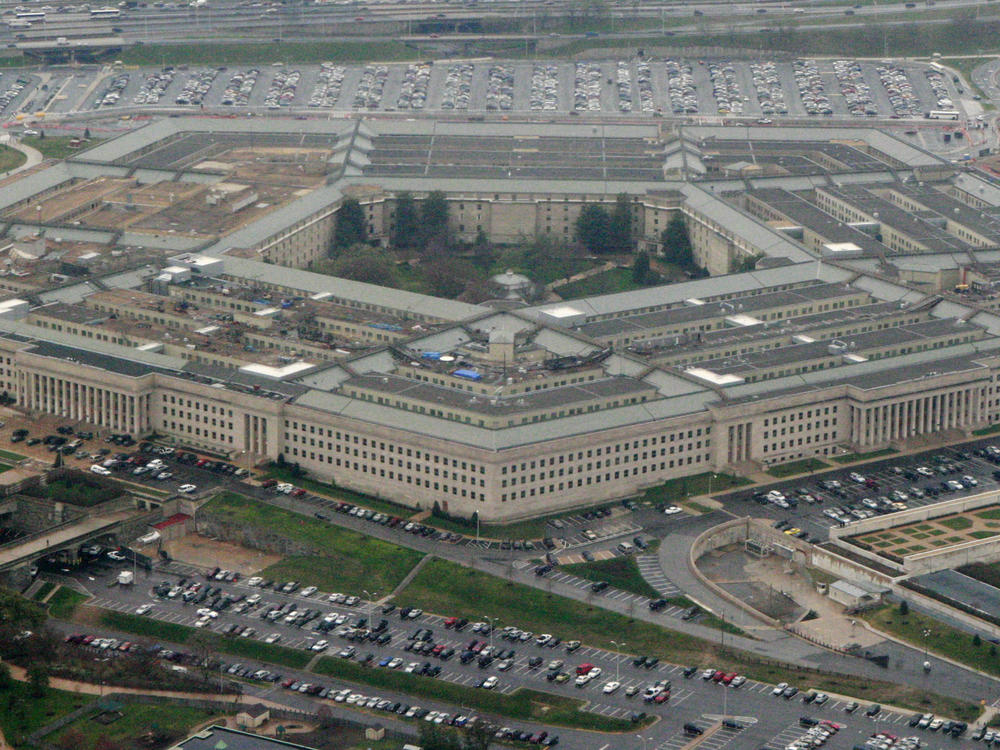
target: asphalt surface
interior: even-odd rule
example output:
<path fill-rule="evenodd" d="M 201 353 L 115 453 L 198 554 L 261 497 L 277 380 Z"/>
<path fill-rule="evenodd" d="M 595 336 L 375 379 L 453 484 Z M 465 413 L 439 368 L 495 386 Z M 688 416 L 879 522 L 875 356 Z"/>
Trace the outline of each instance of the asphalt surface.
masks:
<path fill-rule="evenodd" d="M 380 607 L 363 603 L 355 608 L 329 603 L 321 592 L 307 599 L 298 594 L 285 595 L 250 587 L 244 582 L 211 584 L 195 570 L 172 565 L 140 577 L 133 587 L 112 586 L 117 569 L 103 563 L 86 573 L 76 574 L 77 581 L 96 596 L 95 605 L 128 613 L 146 602 L 154 605 L 148 616 L 192 626 L 199 605 L 155 596 L 150 587 L 164 579 L 222 586 L 223 591 L 246 595 L 260 594 L 263 602 L 251 612 L 239 614 L 229 608 L 207 626 L 216 632 L 233 623 L 257 628 L 257 638 L 270 633 L 281 633 L 280 644 L 296 648 L 308 648 L 323 636 L 331 642 L 322 654 L 336 656 L 340 648 L 355 645 L 355 659 L 370 651 L 377 662 L 384 657 L 399 657 L 404 666 L 410 662 L 440 664 L 443 670 L 440 678 L 474 689 L 486 676 L 496 675 L 500 682 L 495 689 L 506 694 L 522 686 L 587 700 L 587 711 L 624 719 L 634 711 L 644 711 L 660 720 L 642 733 L 662 749 L 682 747 L 683 725 L 690 722 L 706 729 L 721 715 L 733 716 L 745 728 L 716 735 L 716 743 L 723 739 L 737 747 L 783 747 L 789 733 L 801 732 L 797 722 L 801 715 L 847 724 L 827 747 L 847 749 L 877 729 L 904 734 L 909 714 L 884 711 L 873 720 L 862 715 L 866 705 L 856 714 L 845 714 L 846 701 L 834 698 L 819 708 L 802 704 L 799 695 L 789 700 L 773 697 L 771 685 L 750 680 L 735 690 L 702 678 L 699 672 L 710 665 L 698 665 L 699 673 L 685 679 L 680 665 L 661 664 L 650 670 L 634 666 L 631 655 L 613 653 L 584 646 L 570 655 L 561 645 L 554 648 L 536 645 L 534 638 L 516 644 L 494 635 L 492 646 L 516 649 L 515 663 L 509 671 L 497 671 L 495 662 L 484 670 L 474 662 L 462 666 L 456 656 L 444 662 L 432 656 L 417 656 L 403 649 L 419 627 L 433 630 L 433 642 L 458 649 L 472 640 L 489 643 L 491 637 L 446 629 L 440 615 L 424 614 L 415 620 L 401 620 L 396 612 L 383 615 Z M 327 636 L 280 622 L 268 623 L 259 618 L 265 604 L 286 603 L 347 616 L 350 623 L 372 612 L 373 623 L 385 616 L 392 639 L 385 647 L 367 643 L 352 644 L 335 634 Z M 577 664 L 589 663 L 602 668 L 601 676 L 584 687 L 575 687 L 572 679 L 562 684 L 546 680 L 547 666 L 552 659 L 563 660 L 562 670 L 573 674 Z M 307 709 L 325 701 L 286 691 L 279 683 L 249 686 L 248 694 Z M 641 694 L 628 698 L 624 692 L 633 685 L 643 689 L 656 680 L 671 680 L 671 699 L 661 706 L 642 702 Z M 609 735 L 550 729 L 561 736 L 561 746 L 573 748 L 602 748 L 609 741 Z M 357 692 L 456 713 L 455 707 L 442 706 L 382 690 L 354 687 Z M 313 684 L 341 687 L 347 683 L 294 670 L 282 670 L 282 680 L 295 679 Z M 622 685 L 611 695 L 603 694 L 604 684 L 617 679 Z M 527 661 L 534 655 L 544 660 L 539 668 L 531 668 Z M 541 725 L 524 724 L 525 730 L 540 731 Z M 112 634 L 98 629 L 85 632 L 96 635 Z"/>

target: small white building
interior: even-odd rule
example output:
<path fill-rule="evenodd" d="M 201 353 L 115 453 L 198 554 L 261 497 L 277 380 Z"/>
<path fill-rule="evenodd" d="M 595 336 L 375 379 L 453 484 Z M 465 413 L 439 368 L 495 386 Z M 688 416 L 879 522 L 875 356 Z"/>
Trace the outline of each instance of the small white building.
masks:
<path fill-rule="evenodd" d="M 883 595 L 887 590 L 866 584 L 839 579 L 828 586 L 828 598 L 851 610 L 867 609 L 881 604 Z"/>

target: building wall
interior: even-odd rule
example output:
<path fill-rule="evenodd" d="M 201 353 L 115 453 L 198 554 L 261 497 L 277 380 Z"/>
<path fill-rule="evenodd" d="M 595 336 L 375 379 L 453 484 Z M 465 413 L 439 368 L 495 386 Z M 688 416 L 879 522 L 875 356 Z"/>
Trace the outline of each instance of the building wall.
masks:
<path fill-rule="evenodd" d="M 436 502 L 453 513 L 468 515 L 478 509 L 484 520 L 522 518 L 632 495 L 669 479 L 753 464 L 770 464 L 830 453 L 842 445 L 855 450 L 870 450 L 913 435 L 944 429 L 971 429 L 996 419 L 1000 410 L 994 371 L 946 374 L 869 390 L 843 384 L 801 393 L 765 395 L 753 402 L 719 403 L 702 412 L 605 430 L 596 422 L 592 430 L 503 450 L 488 450 L 449 440 L 446 420 L 434 436 L 407 430 L 404 418 L 392 427 L 306 407 L 255 389 L 218 388 L 191 379 L 155 372 L 133 377 L 20 349 L 25 344 L 0 338 L 0 375 L 22 407 L 30 413 L 49 413 L 135 435 L 159 432 L 185 445 L 230 455 L 237 461 L 249 453 L 255 461 L 283 455 L 317 477 L 408 505 L 428 508 Z"/>

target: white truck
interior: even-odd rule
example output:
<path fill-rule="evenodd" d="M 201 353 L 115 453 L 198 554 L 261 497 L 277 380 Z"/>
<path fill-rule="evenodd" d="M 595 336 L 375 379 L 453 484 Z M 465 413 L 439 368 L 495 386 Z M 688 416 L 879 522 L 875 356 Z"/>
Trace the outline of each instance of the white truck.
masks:
<path fill-rule="evenodd" d="M 131 571 L 122 571 L 118 573 L 117 582 L 119 586 L 128 586 L 134 584 L 134 573 Z"/>

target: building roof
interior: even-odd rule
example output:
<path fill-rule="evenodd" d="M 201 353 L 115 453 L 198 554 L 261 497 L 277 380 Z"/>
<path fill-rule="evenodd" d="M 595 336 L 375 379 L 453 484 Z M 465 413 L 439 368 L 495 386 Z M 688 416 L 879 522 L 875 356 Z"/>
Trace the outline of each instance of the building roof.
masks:
<path fill-rule="evenodd" d="M 307 746 L 219 726 L 213 725 L 203 730 L 174 746 L 171 750 L 315 750 Z"/>

